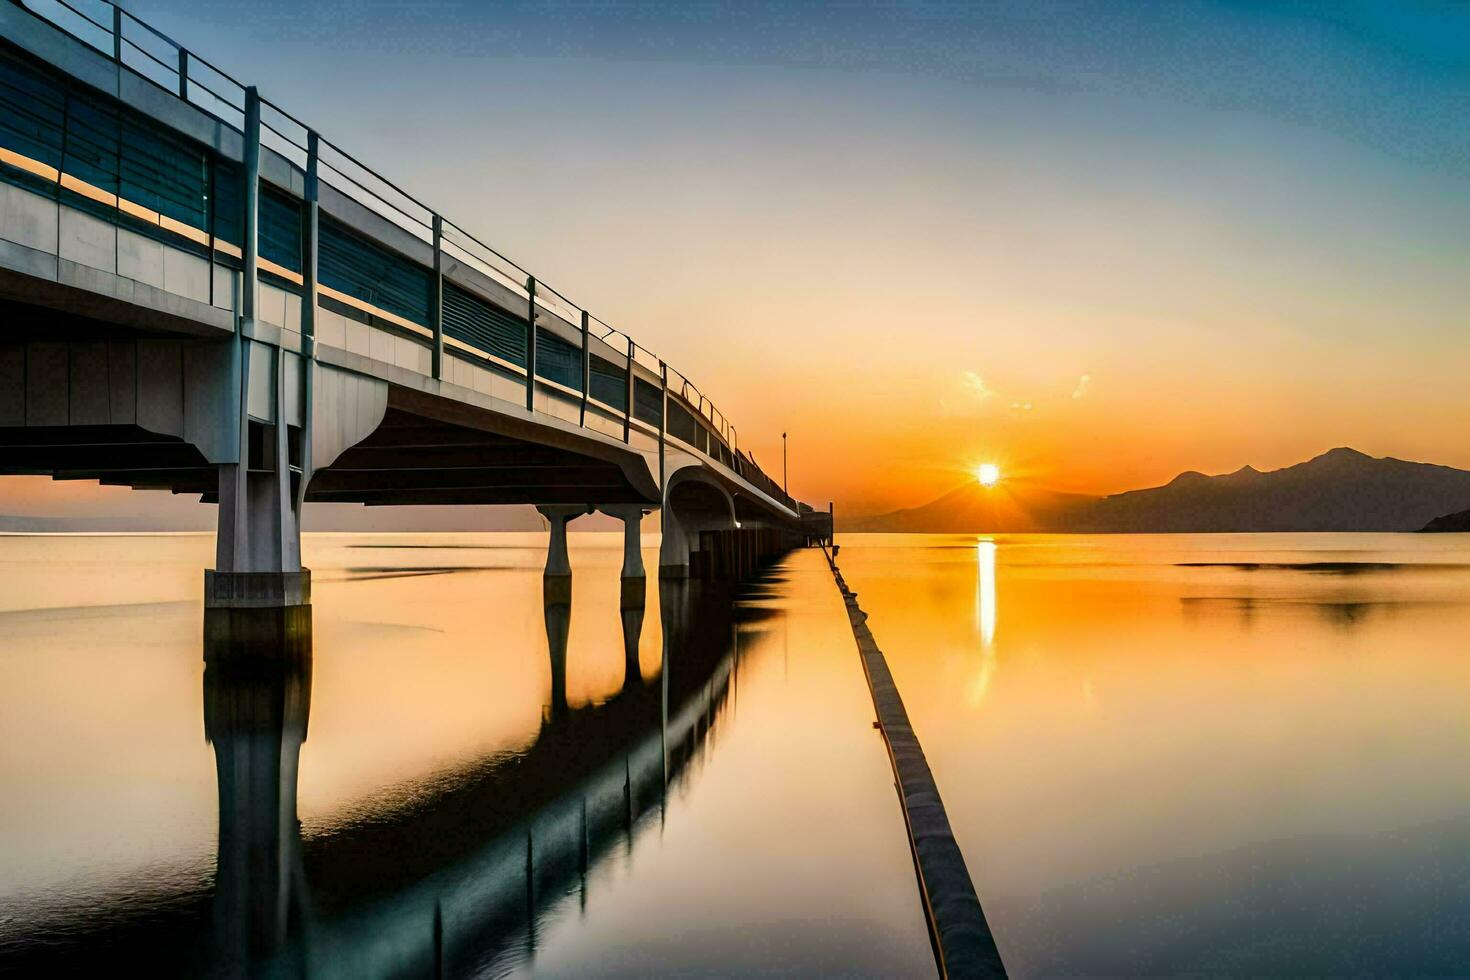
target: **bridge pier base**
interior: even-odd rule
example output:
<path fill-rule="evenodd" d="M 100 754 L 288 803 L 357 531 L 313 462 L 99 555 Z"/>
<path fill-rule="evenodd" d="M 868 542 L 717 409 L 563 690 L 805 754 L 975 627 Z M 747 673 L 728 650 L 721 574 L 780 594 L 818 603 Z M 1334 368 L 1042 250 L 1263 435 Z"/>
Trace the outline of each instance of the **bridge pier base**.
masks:
<path fill-rule="evenodd" d="M 234 572 L 205 569 L 205 606 L 209 609 L 230 609 L 285 608 L 310 605 L 310 569 L 301 568 L 293 572 Z"/>

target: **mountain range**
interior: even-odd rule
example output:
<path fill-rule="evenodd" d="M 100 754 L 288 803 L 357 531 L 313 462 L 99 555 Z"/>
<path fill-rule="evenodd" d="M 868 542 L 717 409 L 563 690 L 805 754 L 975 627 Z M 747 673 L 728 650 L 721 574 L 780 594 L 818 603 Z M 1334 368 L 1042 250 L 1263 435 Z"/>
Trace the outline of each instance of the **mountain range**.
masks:
<path fill-rule="evenodd" d="M 1002 481 L 992 488 L 969 483 L 923 506 L 847 522 L 844 531 L 1107 533 L 1325 531 L 1419 531 L 1443 516 L 1470 509 L 1470 471 L 1434 464 L 1373 457 L 1345 446 L 1279 470 L 1262 472 L 1248 465 L 1228 474 L 1210 476 L 1194 471 L 1183 472 L 1165 485 L 1104 496 L 1064 493 Z"/>

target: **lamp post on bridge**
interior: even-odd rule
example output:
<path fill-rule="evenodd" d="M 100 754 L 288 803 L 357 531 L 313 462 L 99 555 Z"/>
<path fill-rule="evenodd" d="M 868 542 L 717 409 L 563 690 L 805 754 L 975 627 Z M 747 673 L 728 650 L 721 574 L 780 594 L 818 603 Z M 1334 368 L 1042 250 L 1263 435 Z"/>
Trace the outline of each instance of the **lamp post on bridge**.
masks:
<path fill-rule="evenodd" d="M 783 491 L 789 499 L 789 490 L 787 460 L 787 433 L 783 431 L 782 435 L 783 443 Z"/>

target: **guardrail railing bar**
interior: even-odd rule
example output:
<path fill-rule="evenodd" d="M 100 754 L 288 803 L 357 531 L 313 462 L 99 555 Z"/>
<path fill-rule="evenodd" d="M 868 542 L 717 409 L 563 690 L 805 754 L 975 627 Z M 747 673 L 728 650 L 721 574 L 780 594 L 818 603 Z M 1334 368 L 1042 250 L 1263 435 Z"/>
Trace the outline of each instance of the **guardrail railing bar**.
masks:
<path fill-rule="evenodd" d="M 479 239 L 477 236 L 456 224 L 451 224 L 453 228 L 463 234 L 475 244 L 484 249 L 489 253 L 509 265 L 515 271 L 529 275 L 528 271 L 521 268 L 518 264 Z"/>
<path fill-rule="evenodd" d="M 398 213 L 408 220 L 426 228 L 431 227 L 428 223 L 391 202 L 356 180 L 328 161 L 323 161 L 321 165 L 355 187 L 363 193 L 378 201 L 386 207 Z"/>
<path fill-rule="evenodd" d="M 488 276 L 511 290 L 523 290 L 526 274 L 511 263 L 495 261 L 492 257 L 488 257 L 480 250 L 455 237 L 450 231 L 459 231 L 446 220 L 445 242 L 454 248 L 463 261 L 473 264 Z"/>
<path fill-rule="evenodd" d="M 421 208 L 428 213 L 435 213 L 435 209 L 419 200 L 365 164 L 336 144 L 324 139 L 323 143 L 336 153 L 388 187 L 398 192 L 407 200 Z"/>
<path fill-rule="evenodd" d="M 130 38 L 124 37 L 122 39 L 125 44 L 165 70 L 171 73 L 176 72 L 176 67 L 169 64 L 139 45 Z"/>
<path fill-rule="evenodd" d="M 88 23 L 100 30 L 111 33 L 111 29 L 106 25 L 96 20 L 85 12 L 75 7 L 66 0 L 54 0 L 58 5 L 68 10 Z"/>

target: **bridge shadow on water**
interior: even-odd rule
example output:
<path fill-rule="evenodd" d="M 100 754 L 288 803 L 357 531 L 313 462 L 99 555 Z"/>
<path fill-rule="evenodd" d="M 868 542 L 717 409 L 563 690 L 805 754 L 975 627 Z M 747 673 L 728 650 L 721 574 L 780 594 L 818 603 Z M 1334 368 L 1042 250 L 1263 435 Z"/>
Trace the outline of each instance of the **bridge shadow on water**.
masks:
<path fill-rule="evenodd" d="M 309 614 L 283 625 L 278 615 L 253 636 L 236 609 L 231 631 L 207 630 L 203 701 L 205 734 L 216 755 L 219 826 L 214 880 L 185 893 L 149 897 L 145 884 L 0 951 L 0 973 L 108 972 L 120 962 L 153 964 L 157 972 L 228 977 L 348 976 L 501 974 L 534 956 L 544 917 L 575 899 L 585 908 L 588 875 L 602 862 L 632 850 L 646 833 L 660 830 L 670 789 L 689 777 L 711 731 L 729 711 L 739 665 L 736 637 L 774 614 L 761 603 L 774 583 L 757 581 L 734 589 L 715 583 L 661 581 L 662 668 L 653 680 L 644 680 L 637 656 L 646 613 L 639 592 L 621 603 L 624 667 L 621 688 L 604 702 L 572 708 L 565 693 L 570 604 L 547 601 L 544 610 L 552 677 L 549 703 L 534 741 L 517 753 L 496 753 L 426 782 L 396 802 L 307 836 L 297 816 L 298 763 L 309 733 L 313 662 Z"/>

